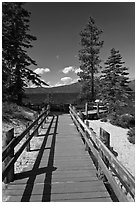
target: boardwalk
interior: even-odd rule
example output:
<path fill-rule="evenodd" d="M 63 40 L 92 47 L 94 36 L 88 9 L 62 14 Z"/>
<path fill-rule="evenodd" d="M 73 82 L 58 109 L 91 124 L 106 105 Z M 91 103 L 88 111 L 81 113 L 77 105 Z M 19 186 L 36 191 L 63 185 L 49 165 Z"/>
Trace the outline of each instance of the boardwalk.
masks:
<path fill-rule="evenodd" d="M 110 202 L 112 201 L 102 181 L 98 180 L 95 167 L 87 151 L 86 152 L 82 141 L 77 131 L 69 114 L 59 115 L 51 116 L 47 125 L 46 123 L 40 137 L 42 140 L 41 147 L 34 151 L 38 151 L 38 153 L 34 164 L 29 166 L 25 171 L 20 173 L 16 175 L 14 182 L 10 183 L 7 190 L 8 198 L 8 202 L 12 201 L 13 202 L 44 202 L 48 201 L 65 202 L 84 202 L 88 201 L 93 202 Z"/>

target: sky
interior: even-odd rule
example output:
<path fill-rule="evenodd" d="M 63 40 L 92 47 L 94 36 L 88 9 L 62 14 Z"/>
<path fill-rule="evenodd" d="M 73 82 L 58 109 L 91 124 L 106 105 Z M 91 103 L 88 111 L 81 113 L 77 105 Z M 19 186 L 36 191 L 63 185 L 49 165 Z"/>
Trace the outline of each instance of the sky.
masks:
<path fill-rule="evenodd" d="M 103 30 L 103 34 L 100 36 L 100 40 L 104 40 L 104 44 L 100 51 L 100 57 L 102 61 L 102 65 L 104 66 L 103 62 L 104 63 L 110 55 L 110 50 L 113 48 L 120 51 L 122 58 L 125 63 L 125 66 L 129 68 L 128 70 L 130 79 L 135 79 L 135 6 L 134 2 L 60 2 L 28 2 L 25 6 L 26 9 L 31 12 L 30 21 L 30 33 L 37 37 L 37 41 L 32 42 L 33 48 L 29 49 L 28 52 L 32 59 L 36 60 L 37 66 L 31 66 L 30 68 L 41 76 L 42 81 L 43 80 L 51 86 L 56 86 L 68 84 L 76 82 L 78 79 L 77 72 L 79 71 L 80 63 L 78 57 L 78 53 L 81 48 L 80 41 L 80 37 L 79 33 L 84 29 L 88 21 L 90 16 L 94 19 L 98 28 Z"/>

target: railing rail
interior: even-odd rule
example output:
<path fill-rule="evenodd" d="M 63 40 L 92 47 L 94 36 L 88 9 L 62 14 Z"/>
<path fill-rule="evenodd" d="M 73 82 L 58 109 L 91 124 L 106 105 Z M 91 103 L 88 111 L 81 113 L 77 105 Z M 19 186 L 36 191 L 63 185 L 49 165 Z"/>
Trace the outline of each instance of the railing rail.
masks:
<path fill-rule="evenodd" d="M 88 146 L 94 155 L 105 176 L 110 184 L 113 190 L 119 201 L 124 202 L 128 202 L 129 200 L 128 196 L 129 197 L 134 200 L 135 198 L 135 180 L 134 178 L 130 173 L 117 159 L 112 153 L 104 144 L 99 138 L 93 130 L 89 128 L 79 116 L 77 112 L 75 107 L 70 105 L 70 114 L 78 130 L 84 139 L 86 146 Z M 100 150 L 102 153 L 109 162 L 109 166 L 106 165 L 100 154 Z"/>
<path fill-rule="evenodd" d="M 32 130 L 32 132 L 22 145 L 14 155 L 12 155 L 12 157 L 8 162 L 8 164 L 6 161 L 6 165 L 4 167 L 2 174 L 2 180 L 4 180 L 11 169 L 12 166 L 14 169 L 14 164 L 23 151 L 26 147 L 32 138 L 38 130 L 38 129 L 43 123 L 48 115 L 50 110 L 49 106 L 48 105 L 46 110 L 42 110 L 42 112 L 37 119 L 30 124 L 18 137 L 13 137 L 13 138 L 3 150 L 2 155 L 2 161 L 6 160 L 6 159 L 14 150 L 14 149 L 25 136 Z"/>

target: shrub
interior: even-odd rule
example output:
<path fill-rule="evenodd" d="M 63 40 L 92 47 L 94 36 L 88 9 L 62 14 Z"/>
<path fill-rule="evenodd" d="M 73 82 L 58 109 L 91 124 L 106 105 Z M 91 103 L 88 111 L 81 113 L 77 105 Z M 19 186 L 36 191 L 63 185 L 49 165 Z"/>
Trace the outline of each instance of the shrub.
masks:
<path fill-rule="evenodd" d="M 2 104 L 2 108 L 3 114 L 6 113 L 11 114 L 17 111 L 18 113 L 20 111 L 20 107 L 18 106 L 16 106 L 18 105 L 14 103 L 10 103 L 6 102 Z"/>
<path fill-rule="evenodd" d="M 118 114 L 114 112 L 108 117 L 110 118 L 110 122 L 111 124 L 119 126 L 125 128 L 131 128 L 135 126 L 135 117 L 129 114 L 117 115 Z"/>
<path fill-rule="evenodd" d="M 120 116 L 119 119 L 119 126 L 123 127 L 124 128 L 128 128 L 136 126 L 135 125 L 135 119 L 132 115 L 128 114 L 124 114 Z"/>
<path fill-rule="evenodd" d="M 130 129 L 127 134 L 129 135 L 128 138 L 129 142 L 133 144 L 135 144 L 135 126 L 134 128 L 130 128 Z"/>
<path fill-rule="evenodd" d="M 102 122 L 107 122 L 107 118 L 105 117 L 100 120 Z"/>
<path fill-rule="evenodd" d="M 111 113 L 109 117 L 110 121 L 110 122 L 112 125 L 116 125 L 119 126 L 119 115 L 116 114 L 116 112 L 112 112 L 114 113 Z"/>

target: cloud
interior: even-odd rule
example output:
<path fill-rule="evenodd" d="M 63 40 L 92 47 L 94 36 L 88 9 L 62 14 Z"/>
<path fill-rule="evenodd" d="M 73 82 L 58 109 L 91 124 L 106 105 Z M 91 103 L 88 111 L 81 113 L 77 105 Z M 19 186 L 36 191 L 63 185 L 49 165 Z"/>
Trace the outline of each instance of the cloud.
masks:
<path fill-rule="evenodd" d="M 83 71 L 79 68 L 77 68 L 73 66 L 67 66 L 69 67 L 65 67 L 62 71 L 64 74 L 68 74 L 69 72 L 73 72 L 77 74 L 78 72 Z"/>
<path fill-rule="evenodd" d="M 73 80 L 71 77 L 64 77 L 62 78 L 61 78 L 59 82 L 58 82 L 53 86 L 61 86 L 71 84 Z"/>
<path fill-rule="evenodd" d="M 43 74 L 49 72 L 50 72 L 50 68 L 38 68 L 33 71 L 37 74 Z"/>
<path fill-rule="evenodd" d="M 64 77 L 60 79 L 62 80 L 61 81 L 65 84 L 67 84 L 71 82 L 72 80 L 72 78 L 70 77 Z"/>
<path fill-rule="evenodd" d="M 75 83 L 78 82 L 79 78 L 75 78 L 77 79 L 73 79 L 71 83 Z"/>
<path fill-rule="evenodd" d="M 78 78 L 73 79 L 70 77 L 65 77 L 61 78 L 59 82 L 58 82 L 53 86 L 60 86 L 72 84 L 77 82 L 78 80 Z"/>
<path fill-rule="evenodd" d="M 62 71 L 64 74 L 68 74 L 70 71 L 74 71 L 76 69 L 72 66 L 67 66 L 69 67 L 65 67 Z"/>
<path fill-rule="evenodd" d="M 57 82 L 56 84 L 51 87 L 54 87 L 63 86 L 64 84 L 65 83 Z"/>
<path fill-rule="evenodd" d="M 75 68 L 75 72 L 76 74 L 82 71 L 80 68 L 77 68 L 76 70 Z"/>

